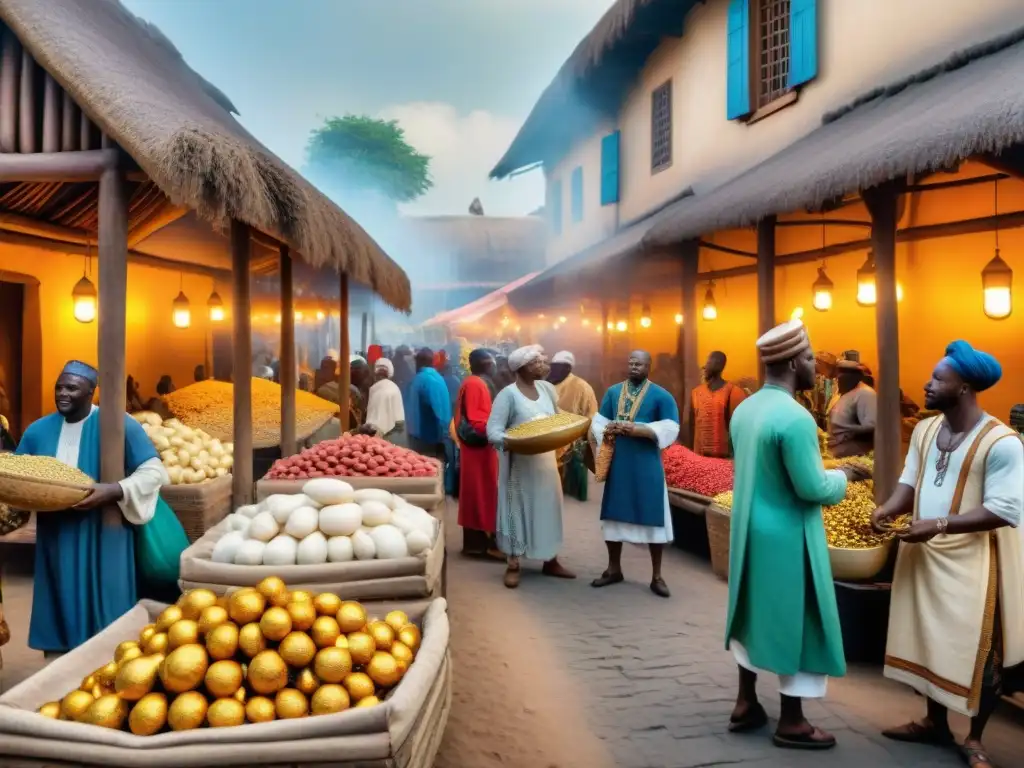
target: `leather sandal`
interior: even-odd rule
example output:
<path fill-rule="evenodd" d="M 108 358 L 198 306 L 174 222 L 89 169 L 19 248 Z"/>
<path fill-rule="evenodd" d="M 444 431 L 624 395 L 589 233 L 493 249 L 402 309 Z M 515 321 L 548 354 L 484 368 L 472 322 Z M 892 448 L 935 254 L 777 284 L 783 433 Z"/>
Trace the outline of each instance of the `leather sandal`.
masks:
<path fill-rule="evenodd" d="M 552 560 L 544 563 L 542 570 L 543 575 L 563 579 L 576 579 L 576 574 L 568 570 L 556 560 Z"/>
<path fill-rule="evenodd" d="M 732 716 L 729 721 L 728 730 L 732 733 L 745 733 L 757 730 L 764 727 L 768 722 L 768 717 L 766 712 L 761 704 L 757 703 L 749 707 L 743 715 L 739 717 Z"/>
<path fill-rule="evenodd" d="M 930 721 L 920 722 L 913 721 L 906 724 L 882 731 L 883 736 L 892 740 L 908 743 L 921 744 L 937 746 L 947 746 L 953 743 L 954 739 L 952 733 L 948 728 L 944 731 L 937 728 Z"/>
<path fill-rule="evenodd" d="M 507 567 L 504 576 L 504 585 L 510 589 L 514 589 L 519 586 L 521 577 L 521 570 L 519 566 L 514 567 Z"/>
<path fill-rule="evenodd" d="M 667 585 L 663 578 L 659 577 L 652 580 L 650 588 L 653 593 L 663 598 L 669 598 L 671 594 Z"/>
<path fill-rule="evenodd" d="M 966 740 L 960 748 L 960 752 L 962 757 L 970 768 L 993 768 L 993 764 L 991 760 L 988 756 L 983 746 L 979 743 L 976 745 L 969 745 Z"/>
<path fill-rule="evenodd" d="M 591 582 L 591 587 L 600 588 L 614 584 L 620 583 L 624 581 L 624 576 L 621 572 L 613 573 L 607 570 L 605 570 L 602 575 Z"/>
<path fill-rule="evenodd" d="M 817 727 L 812 727 L 811 731 L 802 733 L 774 733 L 772 740 L 774 745 L 780 748 L 802 750 L 826 750 L 837 746 L 835 737 Z"/>

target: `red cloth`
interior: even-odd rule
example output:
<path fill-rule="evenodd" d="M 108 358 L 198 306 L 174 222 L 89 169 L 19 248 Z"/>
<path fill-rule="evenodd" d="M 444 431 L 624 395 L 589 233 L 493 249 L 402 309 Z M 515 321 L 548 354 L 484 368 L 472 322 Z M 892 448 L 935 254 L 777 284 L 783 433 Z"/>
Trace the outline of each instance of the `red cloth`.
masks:
<path fill-rule="evenodd" d="M 372 371 L 376 362 L 383 357 L 383 350 L 381 345 L 370 345 L 367 351 L 367 362 Z"/>
<path fill-rule="evenodd" d="M 496 514 L 498 487 L 498 459 L 496 450 L 492 446 L 478 447 L 469 447 L 460 442 L 461 458 L 458 524 L 464 528 L 492 533 L 496 531 Z M 484 380 L 476 375 L 465 378 L 457 396 L 455 418 L 461 420 L 464 401 L 466 418 L 469 424 L 479 432 L 485 433 L 487 421 L 491 411 L 491 400 L 489 388 Z"/>
<path fill-rule="evenodd" d="M 440 350 L 435 353 L 434 360 L 434 368 L 439 371 L 443 369 L 444 365 L 448 362 L 448 355 L 444 350 Z"/>

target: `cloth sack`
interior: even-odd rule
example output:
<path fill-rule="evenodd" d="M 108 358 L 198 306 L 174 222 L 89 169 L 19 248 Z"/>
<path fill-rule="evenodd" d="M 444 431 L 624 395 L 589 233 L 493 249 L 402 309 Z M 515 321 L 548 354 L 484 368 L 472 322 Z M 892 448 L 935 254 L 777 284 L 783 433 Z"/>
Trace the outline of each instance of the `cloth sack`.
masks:
<path fill-rule="evenodd" d="M 181 553 L 190 545 L 183 527 L 174 512 L 161 497 L 158 501 L 153 518 L 146 525 L 135 526 L 135 556 L 140 594 L 166 594 L 168 590 L 176 590 L 179 577 Z"/>

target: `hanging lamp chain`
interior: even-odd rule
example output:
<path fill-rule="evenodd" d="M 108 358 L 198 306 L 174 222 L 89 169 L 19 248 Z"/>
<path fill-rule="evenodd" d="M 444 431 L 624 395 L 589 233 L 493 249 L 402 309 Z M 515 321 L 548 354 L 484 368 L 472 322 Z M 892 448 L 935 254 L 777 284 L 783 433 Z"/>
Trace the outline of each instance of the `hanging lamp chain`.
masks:
<path fill-rule="evenodd" d="M 999 178 L 995 179 L 993 184 L 994 190 L 994 224 L 993 228 L 995 240 L 995 248 L 998 255 L 999 250 L 999 226 L 998 217 L 999 213 L 998 196 L 998 184 Z"/>

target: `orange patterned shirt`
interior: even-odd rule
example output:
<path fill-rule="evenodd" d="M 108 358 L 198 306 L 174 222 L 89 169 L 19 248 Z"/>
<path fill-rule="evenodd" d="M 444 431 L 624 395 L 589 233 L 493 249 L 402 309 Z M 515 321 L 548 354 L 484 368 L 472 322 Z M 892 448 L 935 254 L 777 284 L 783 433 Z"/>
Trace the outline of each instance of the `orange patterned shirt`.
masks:
<path fill-rule="evenodd" d="M 745 397 L 744 390 L 727 381 L 722 387 L 713 391 L 705 382 L 692 391 L 691 400 L 694 416 L 694 452 L 699 455 L 724 458 L 730 456 L 728 423 L 734 410 Z"/>

